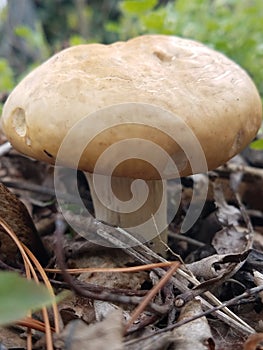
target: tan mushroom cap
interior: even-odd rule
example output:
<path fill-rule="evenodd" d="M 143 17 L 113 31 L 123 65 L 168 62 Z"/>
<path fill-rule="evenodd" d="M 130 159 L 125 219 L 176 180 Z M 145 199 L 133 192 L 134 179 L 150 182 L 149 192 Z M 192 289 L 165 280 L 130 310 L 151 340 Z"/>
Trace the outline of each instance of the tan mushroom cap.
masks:
<path fill-rule="evenodd" d="M 85 149 L 79 163 L 79 168 L 92 173 L 99 156 L 111 145 L 119 141 L 136 138 L 139 145 L 144 139 L 156 143 L 177 163 L 181 176 L 192 174 L 191 162 L 183 152 L 177 137 L 182 131 L 178 125 L 179 116 L 198 138 L 207 162 L 208 169 L 213 169 L 222 164 L 246 147 L 255 136 L 261 124 L 262 110 L 260 97 L 254 84 L 246 72 L 222 54 L 194 41 L 173 36 L 157 35 L 145 35 L 123 42 L 118 42 L 110 45 L 90 44 L 71 47 L 56 54 L 33 71 L 20 82 L 10 95 L 3 109 L 2 122 L 3 130 L 15 148 L 28 156 L 54 164 L 60 145 L 71 128 L 80 120 L 85 117 L 86 123 L 79 136 L 94 133 L 94 137 Z M 159 178 L 157 171 L 150 163 L 146 155 L 145 160 L 133 159 L 121 162 L 115 170 L 114 175 L 135 178 L 154 179 Z M 66 166 L 72 166 L 75 146 L 72 143 L 63 161 Z M 151 113 L 152 107 L 143 115 L 142 110 L 136 108 L 136 104 L 143 104 L 156 107 L 156 113 Z M 102 173 L 107 173 L 109 164 L 107 162 L 98 169 Z M 160 161 L 160 168 L 165 168 L 167 160 L 165 156 Z M 100 114 L 102 119 L 100 127 L 95 126 L 100 120 Z M 119 104 L 123 104 L 121 108 L 110 108 Z M 163 131 L 170 130 L 170 137 Z M 111 127 L 107 131 L 107 119 Z M 174 177 L 174 173 L 166 177 Z"/>

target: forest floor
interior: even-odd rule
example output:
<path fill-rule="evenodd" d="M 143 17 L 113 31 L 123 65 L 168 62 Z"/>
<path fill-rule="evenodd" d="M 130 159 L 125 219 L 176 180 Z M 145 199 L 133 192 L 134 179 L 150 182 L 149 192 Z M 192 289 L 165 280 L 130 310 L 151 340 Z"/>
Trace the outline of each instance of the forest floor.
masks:
<path fill-rule="evenodd" d="M 12 150 L 3 149 L 6 139 L 0 133 L 0 220 L 7 222 L 19 239 L 32 250 L 39 261 L 46 267 L 45 272 L 56 294 L 66 290 L 73 290 L 56 307 L 48 311 L 53 346 L 47 339 L 47 325 L 40 312 L 31 314 L 29 325 L 32 329 L 32 349 L 39 349 L 137 349 L 236 349 L 255 350 L 261 348 L 263 341 L 263 236 L 263 156 L 261 152 L 248 149 L 232 161 L 210 173 L 168 182 L 168 206 L 172 206 L 181 190 L 181 201 L 175 217 L 169 226 L 169 236 L 166 258 L 159 256 L 145 245 L 121 249 L 121 239 L 128 233 L 93 219 L 86 221 L 74 206 L 67 208 L 73 221 L 82 225 L 80 234 L 69 227 L 60 212 L 53 184 L 53 167 L 28 158 Z M 0 263 L 2 270 L 15 270 L 25 274 L 25 268 L 18 250 L 3 228 L 0 228 Z M 19 322 L 13 326 L 0 328 L 1 348 L 28 349 L 28 333 L 24 323 Z M 202 202 L 202 210 L 196 222 L 185 233 L 181 233 L 181 228 L 190 205 L 199 208 Z M 86 200 L 86 206 L 93 211 L 87 183 L 79 172 L 79 192 Z M 114 237 L 115 248 L 106 248 L 89 239 L 93 234 L 99 234 L 105 242 Z M 64 179 L 65 195 L 72 196 L 70 184 Z M 37 241 L 35 227 L 44 247 Z M 34 225 L 29 220 L 24 205 L 32 218 Z M 208 184 L 208 191 L 203 190 Z M 34 320 L 38 321 L 38 329 Z"/>

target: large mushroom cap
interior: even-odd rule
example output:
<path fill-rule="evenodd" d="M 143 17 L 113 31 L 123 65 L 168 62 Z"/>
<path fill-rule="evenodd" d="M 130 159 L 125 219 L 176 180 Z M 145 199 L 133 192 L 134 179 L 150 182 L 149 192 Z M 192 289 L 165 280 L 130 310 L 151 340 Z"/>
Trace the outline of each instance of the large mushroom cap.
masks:
<path fill-rule="evenodd" d="M 178 135 L 185 131 L 178 119 L 182 120 L 196 136 L 203 150 L 209 170 L 215 168 L 228 160 L 243 149 L 255 136 L 261 123 L 262 113 L 261 100 L 254 83 L 243 69 L 223 55 L 197 42 L 172 36 L 156 35 L 145 35 L 123 42 L 118 42 L 110 45 L 90 44 L 71 47 L 56 54 L 33 71 L 20 82 L 10 95 L 3 109 L 2 121 L 3 129 L 13 146 L 24 154 L 54 164 L 62 141 L 74 125 L 85 116 L 85 128 L 81 127 L 76 141 L 87 134 L 93 137 L 84 151 L 79 162 L 79 168 L 92 173 L 99 157 L 109 146 L 119 141 L 137 138 L 139 150 L 141 140 L 148 140 L 160 146 L 176 162 L 181 175 L 185 176 L 191 173 L 191 161 L 182 151 L 183 146 L 178 141 Z M 145 156 L 145 160 L 135 159 L 123 161 L 116 167 L 114 175 L 149 179 L 158 178 L 158 174 Z M 71 144 L 63 159 L 65 165 L 72 166 L 75 146 Z M 159 167 L 164 169 L 168 160 L 161 156 Z M 107 162 L 97 170 L 102 173 L 107 172 Z M 117 158 L 119 152 L 114 150 Z M 177 175 L 170 173 L 168 177 Z M 169 136 L 164 130 L 169 130 Z"/>

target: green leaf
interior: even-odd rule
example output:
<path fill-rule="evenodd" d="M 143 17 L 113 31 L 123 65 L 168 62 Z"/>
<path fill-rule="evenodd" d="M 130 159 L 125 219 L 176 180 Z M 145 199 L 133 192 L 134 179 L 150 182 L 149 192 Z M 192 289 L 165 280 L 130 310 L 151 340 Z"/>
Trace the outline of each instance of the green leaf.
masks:
<path fill-rule="evenodd" d="M 44 306 L 51 305 L 56 299 L 50 293 L 46 287 L 42 284 L 37 284 L 33 281 L 30 281 L 22 277 L 15 273 L 11 272 L 0 272 L 0 325 L 9 324 L 23 318 L 27 315 L 30 310 L 35 310 L 40 309 Z"/>
<path fill-rule="evenodd" d="M 250 148 L 251 148 L 255 150 L 263 150 L 263 139 L 259 139 L 255 141 L 254 141 L 250 144 Z"/>
<path fill-rule="evenodd" d="M 33 35 L 33 34 L 32 30 L 25 26 L 21 25 L 19 26 L 18 26 L 14 29 L 14 33 L 18 36 L 26 40 L 30 40 Z"/>
<path fill-rule="evenodd" d="M 117 22 L 112 21 L 108 21 L 104 26 L 105 30 L 109 32 L 119 33 L 121 31 L 120 26 Z"/>
<path fill-rule="evenodd" d="M 14 86 L 15 85 L 14 80 L 13 72 L 7 60 L 3 58 L 0 57 L 0 91 L 10 91 Z"/>
<path fill-rule="evenodd" d="M 49 55 L 49 50 L 43 33 L 40 25 L 36 23 L 36 30 L 32 30 L 32 29 L 26 26 L 22 25 L 17 26 L 14 30 L 14 33 L 19 37 L 20 37 L 25 40 L 29 47 L 33 48 L 38 49 L 41 54 L 42 57 L 43 55 L 43 59 L 48 57 Z"/>
<path fill-rule="evenodd" d="M 72 35 L 69 40 L 70 47 L 71 46 L 79 45 L 83 44 L 87 44 L 87 40 L 85 40 L 82 36 L 78 35 Z"/>
<path fill-rule="evenodd" d="M 139 14 L 143 12 L 146 12 L 153 9 L 157 4 L 159 2 L 156 0 L 143 0 L 145 1 L 137 0 L 124 0 L 120 5 L 122 11 L 125 12 L 132 14 Z"/>

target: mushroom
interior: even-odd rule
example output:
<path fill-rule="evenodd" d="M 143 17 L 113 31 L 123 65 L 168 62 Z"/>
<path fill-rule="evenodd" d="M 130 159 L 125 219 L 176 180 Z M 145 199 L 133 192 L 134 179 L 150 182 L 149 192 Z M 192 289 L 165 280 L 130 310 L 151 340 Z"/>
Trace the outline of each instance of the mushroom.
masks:
<path fill-rule="evenodd" d="M 246 147 L 255 136 L 261 124 L 262 112 L 260 97 L 252 80 L 242 68 L 222 54 L 194 41 L 173 36 L 157 35 L 145 35 L 123 42 L 117 42 L 110 45 L 96 44 L 81 45 L 68 48 L 56 54 L 25 77 L 11 93 L 3 108 L 2 122 L 3 130 L 14 148 L 31 157 L 54 164 L 80 169 L 86 173 L 90 188 L 97 218 L 142 236 L 150 243 L 156 252 L 163 254 L 165 249 L 159 237 L 166 243 L 167 211 L 165 184 L 166 180 L 214 169 L 227 161 Z"/>

